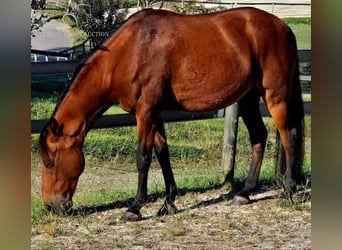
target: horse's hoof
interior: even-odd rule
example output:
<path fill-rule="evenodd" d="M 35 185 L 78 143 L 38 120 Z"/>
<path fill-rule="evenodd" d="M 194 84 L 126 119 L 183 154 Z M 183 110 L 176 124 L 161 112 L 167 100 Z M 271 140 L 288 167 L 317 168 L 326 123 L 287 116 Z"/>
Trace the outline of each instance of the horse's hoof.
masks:
<path fill-rule="evenodd" d="M 297 188 L 296 184 L 292 185 L 289 185 L 287 189 L 286 187 L 286 191 L 292 194 L 296 193 L 297 192 Z"/>
<path fill-rule="evenodd" d="M 121 220 L 124 221 L 140 221 L 142 219 L 142 215 L 140 213 L 138 214 L 132 213 L 134 212 L 127 211 L 122 215 Z"/>
<path fill-rule="evenodd" d="M 178 211 L 177 207 L 173 204 L 169 205 L 165 205 L 165 203 L 159 211 L 158 210 L 157 216 L 161 216 L 168 215 L 176 214 Z"/>
<path fill-rule="evenodd" d="M 242 196 L 236 195 L 235 195 L 232 201 L 233 204 L 236 205 L 245 205 L 249 203 L 250 201 L 250 200 L 247 196 L 247 198 Z"/>
<path fill-rule="evenodd" d="M 296 181 L 290 178 L 288 178 L 284 180 L 283 184 L 285 191 L 286 191 L 293 194 L 294 193 L 298 190 L 297 189 Z"/>

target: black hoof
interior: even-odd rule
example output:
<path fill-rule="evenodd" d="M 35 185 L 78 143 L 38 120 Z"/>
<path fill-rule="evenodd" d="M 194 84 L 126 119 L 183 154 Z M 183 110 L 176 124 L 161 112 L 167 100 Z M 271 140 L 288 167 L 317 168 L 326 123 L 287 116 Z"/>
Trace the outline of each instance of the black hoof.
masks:
<path fill-rule="evenodd" d="M 177 207 L 173 204 L 164 204 L 160 210 L 158 211 L 157 216 L 161 216 L 168 215 L 176 214 L 178 211 Z"/>
<path fill-rule="evenodd" d="M 139 214 L 134 213 L 130 211 L 126 211 L 122 216 L 121 219 L 123 221 L 138 221 L 142 220 L 142 216 L 139 211 Z"/>
<path fill-rule="evenodd" d="M 295 193 L 296 193 L 297 189 L 297 188 L 296 184 L 290 183 L 286 184 L 285 184 L 284 190 L 286 194 L 287 193 L 291 195 Z"/>
<path fill-rule="evenodd" d="M 240 195 L 235 195 L 232 201 L 233 204 L 236 205 L 245 205 L 249 203 L 250 201 L 251 200 L 247 197 L 239 196 Z"/>

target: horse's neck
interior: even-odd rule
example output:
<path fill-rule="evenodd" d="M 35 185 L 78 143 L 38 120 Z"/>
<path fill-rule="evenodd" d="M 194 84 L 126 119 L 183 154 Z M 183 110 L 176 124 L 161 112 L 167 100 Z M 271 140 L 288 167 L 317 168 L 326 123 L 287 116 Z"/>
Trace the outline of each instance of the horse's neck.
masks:
<path fill-rule="evenodd" d="M 71 135 L 77 135 L 85 127 L 85 133 L 89 130 L 98 117 L 114 103 L 118 97 L 113 95 L 118 95 L 115 84 L 114 69 L 117 62 L 113 59 L 118 51 L 113 49 L 116 47 L 113 45 L 110 49 L 100 50 L 93 54 L 79 73 L 56 113 L 55 117 L 57 121 L 64 124 L 64 133 Z"/>
<path fill-rule="evenodd" d="M 100 100 L 98 93 L 99 90 L 95 91 L 84 89 L 78 89 L 73 91 L 71 90 L 65 97 L 55 115 L 57 121 L 64 126 L 63 132 L 68 135 L 73 136 L 78 135 L 84 128 L 86 133 L 98 117 L 108 108 L 109 104 L 104 103 L 103 100 Z"/>

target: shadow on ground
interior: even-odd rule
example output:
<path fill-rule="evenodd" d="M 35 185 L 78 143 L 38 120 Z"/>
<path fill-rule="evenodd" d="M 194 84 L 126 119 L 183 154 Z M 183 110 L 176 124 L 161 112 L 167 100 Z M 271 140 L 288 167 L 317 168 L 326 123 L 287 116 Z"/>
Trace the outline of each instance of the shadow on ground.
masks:
<path fill-rule="evenodd" d="M 289 199 L 288 195 L 283 192 L 279 193 L 280 192 L 267 195 L 261 195 L 272 190 L 279 190 L 279 187 L 275 187 L 274 185 L 262 185 L 253 194 L 256 198 L 251 199 L 250 204 L 253 203 L 265 200 L 277 199 L 278 198 L 282 199 L 286 199 L 290 202 L 300 203 L 311 200 L 311 190 L 310 186 L 305 185 L 299 186 L 298 191 L 293 197 L 293 199 Z M 134 197 L 129 199 L 120 201 L 116 201 L 111 203 L 92 206 L 79 206 L 79 207 L 70 209 L 67 215 L 72 216 L 88 216 L 95 213 L 100 212 L 121 208 L 130 207 L 128 206 L 134 202 Z M 236 193 L 241 187 L 243 183 L 236 183 L 232 189 L 227 193 L 222 194 L 218 197 L 202 201 L 188 208 L 178 210 L 178 213 L 180 213 L 202 207 L 206 207 L 214 205 L 220 203 L 224 202 L 231 201 Z M 195 193 L 202 193 L 207 192 L 211 190 L 215 190 L 219 189 L 224 190 L 227 184 L 219 184 L 221 185 L 211 186 L 206 188 L 186 189 L 178 189 L 179 195 L 180 197 L 192 192 Z M 164 198 L 165 196 L 164 192 L 160 192 L 158 193 L 154 193 L 148 196 L 147 203 L 153 203 L 160 199 Z M 148 219 L 148 217 L 144 217 L 141 219 Z"/>

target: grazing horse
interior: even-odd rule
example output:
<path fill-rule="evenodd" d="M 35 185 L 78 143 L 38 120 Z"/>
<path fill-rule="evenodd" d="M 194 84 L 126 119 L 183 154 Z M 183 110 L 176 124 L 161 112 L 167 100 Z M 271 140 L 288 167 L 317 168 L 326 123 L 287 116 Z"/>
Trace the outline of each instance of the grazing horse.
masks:
<path fill-rule="evenodd" d="M 82 150 L 85 136 L 97 119 L 113 104 L 117 104 L 124 110 L 135 115 L 137 123 L 138 143 L 136 162 L 138 173 L 138 187 L 135 201 L 130 204 L 124 218 L 128 220 L 141 219 L 140 210 L 147 198 L 147 182 L 153 147 L 161 167 L 165 183 L 166 199 L 158 214 L 159 216 L 177 211 L 174 202 L 177 193 L 177 189 L 169 158 L 169 152 L 161 112 L 172 109 L 193 112 L 216 110 L 238 102 L 240 114 L 248 129 L 252 148 L 252 160 L 249 173 L 242 189 L 236 193 L 233 201 L 237 204 L 245 204 L 249 202 L 249 195 L 256 188 L 265 147 L 267 132 L 259 111 L 259 100 L 261 95 L 277 127 L 285 154 L 286 170 L 284 174 L 284 188 L 292 193 L 296 191 L 296 168 L 300 168 L 303 157 L 303 106 L 299 78 L 297 47 L 295 37 L 291 29 L 276 16 L 254 8 L 238 8 L 221 12 L 195 15 L 181 15 L 163 10 L 144 10 L 130 17 L 124 25 L 99 47 L 76 72 L 69 88 L 58 102 L 53 116 L 41 132 L 40 141 L 42 160 L 42 198 L 46 207 L 55 212 L 70 208 L 78 179 L 84 169 L 85 162 Z"/>

